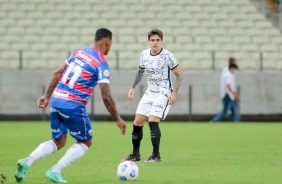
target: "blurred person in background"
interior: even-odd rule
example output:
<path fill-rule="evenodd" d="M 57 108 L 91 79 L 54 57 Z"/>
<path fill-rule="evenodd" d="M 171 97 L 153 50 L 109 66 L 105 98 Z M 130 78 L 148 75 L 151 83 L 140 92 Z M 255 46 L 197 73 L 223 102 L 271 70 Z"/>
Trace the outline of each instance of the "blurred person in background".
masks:
<path fill-rule="evenodd" d="M 143 127 L 145 122 L 148 122 L 150 130 L 151 140 L 153 148 L 151 156 L 143 162 L 160 162 L 161 158 L 159 150 L 160 146 L 161 132 L 159 126 L 160 121 L 165 119 L 165 118 L 168 113 L 171 106 L 176 100 L 177 94 L 181 84 L 183 77 L 181 69 L 174 55 L 170 52 L 162 47 L 163 39 L 163 32 L 157 29 L 154 29 L 148 32 L 148 41 L 150 48 L 142 51 L 139 62 L 139 68 L 136 74 L 133 84 L 128 93 L 129 100 L 134 100 L 134 89 L 141 80 L 145 71 L 146 71 L 148 88 L 139 103 L 136 112 L 135 119 L 133 123 L 132 141 L 133 149 L 132 153 L 122 160 L 140 161 L 140 145 L 143 135 Z M 176 79 L 174 85 L 172 85 L 171 73 L 175 73 Z"/>
<path fill-rule="evenodd" d="M 221 75 L 220 88 L 220 96 L 222 100 L 223 104 L 223 108 L 221 112 L 212 119 L 211 122 L 216 122 L 220 121 L 227 116 L 228 111 L 231 110 L 231 115 L 233 123 L 234 122 L 238 122 L 239 118 L 239 114 L 238 107 L 239 96 L 237 92 L 236 91 L 236 87 L 235 72 L 238 68 L 237 64 L 236 63 L 236 59 L 232 58 L 229 59 L 229 65 L 227 69 L 227 67 L 222 69 Z"/>
<path fill-rule="evenodd" d="M 235 58 L 231 57 L 230 57 L 228 61 L 228 65 L 222 68 L 221 72 L 220 81 L 220 98 L 222 99 L 222 103 L 226 92 L 225 91 L 225 84 L 223 78 L 226 72 L 229 72 L 229 65 L 232 64 L 236 64 L 237 66 L 237 60 Z"/>
<path fill-rule="evenodd" d="M 109 67 L 105 57 L 108 53 L 112 44 L 112 32 L 104 27 L 96 31 L 94 42 L 94 47 L 88 47 L 77 50 L 55 71 L 45 95 L 39 98 L 37 102 L 39 108 L 43 108 L 47 107 L 50 100 L 50 119 L 52 135 L 52 139 L 42 143 L 27 157 L 19 160 L 16 164 L 16 171 L 15 178 L 18 183 L 24 182 L 27 173 L 32 164 L 38 160 L 54 153 L 63 147 L 66 144 L 68 129 L 70 134 L 76 141 L 66 152 L 64 156 L 52 167 L 45 173 L 45 178 L 50 181 L 57 183 L 67 183 L 61 176 L 61 171 L 75 161 L 82 157 L 88 150 L 92 143 L 92 128 L 89 116 L 86 111 L 86 105 L 91 96 L 95 86 L 98 84 L 100 88 L 103 101 L 106 107 L 116 122 L 123 136 L 126 130 L 126 125 L 124 120 L 120 117 L 110 91 L 110 78 Z"/>

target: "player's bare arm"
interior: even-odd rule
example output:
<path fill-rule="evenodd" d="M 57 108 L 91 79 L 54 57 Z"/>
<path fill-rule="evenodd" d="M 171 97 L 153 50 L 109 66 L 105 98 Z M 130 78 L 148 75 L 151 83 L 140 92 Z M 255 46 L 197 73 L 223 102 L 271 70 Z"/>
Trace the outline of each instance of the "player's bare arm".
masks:
<path fill-rule="evenodd" d="M 229 83 L 227 86 L 227 87 L 229 91 L 233 94 L 236 101 L 239 101 L 239 97 L 238 93 L 237 93 L 234 91 L 232 89 Z"/>
<path fill-rule="evenodd" d="M 176 97 L 179 89 L 180 88 L 183 77 L 182 71 L 180 67 L 178 65 L 176 68 L 171 71 L 175 74 L 176 78 L 176 81 L 175 82 L 173 91 L 169 97 L 169 104 L 171 105 L 176 101 Z"/>
<path fill-rule="evenodd" d="M 122 135 L 124 135 L 126 130 L 126 125 L 125 121 L 121 118 L 117 111 L 115 103 L 112 97 L 110 89 L 110 85 L 107 83 L 99 83 L 99 86 L 100 88 L 103 101 L 108 111 L 115 120 L 116 120 L 117 124 L 121 131 Z"/>
<path fill-rule="evenodd" d="M 53 76 L 50 82 L 47 90 L 44 96 L 40 97 L 37 102 L 37 103 L 39 107 L 40 108 L 44 108 L 48 106 L 49 102 L 49 101 L 56 86 L 59 81 L 62 74 L 64 70 L 67 66 L 67 64 L 65 63 L 59 67 L 53 74 Z"/>
<path fill-rule="evenodd" d="M 133 100 L 134 96 L 134 89 L 142 79 L 145 69 L 141 68 L 140 67 L 135 76 L 135 78 L 131 88 L 130 89 L 128 93 L 128 98 L 131 100 Z"/>

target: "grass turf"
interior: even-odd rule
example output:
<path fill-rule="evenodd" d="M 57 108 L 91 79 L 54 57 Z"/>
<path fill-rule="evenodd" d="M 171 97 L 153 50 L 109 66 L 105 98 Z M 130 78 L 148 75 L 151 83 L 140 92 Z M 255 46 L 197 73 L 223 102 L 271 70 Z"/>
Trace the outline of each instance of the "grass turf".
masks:
<path fill-rule="evenodd" d="M 280 184 L 282 180 L 282 149 L 281 144 L 282 136 L 281 132 L 282 124 L 278 123 L 239 123 L 235 124 L 231 123 L 188 123 L 174 122 L 166 123 L 162 122 L 160 126 L 162 131 L 161 148 L 162 163 L 151 163 L 137 162 L 140 172 L 136 183 L 153 184 L 184 184 L 188 183 L 197 184 L 256 184 L 263 183 Z M 131 152 L 132 147 L 131 142 L 132 123 L 127 123 L 127 134 L 123 138 L 114 122 L 96 122 L 91 125 L 93 125 L 93 142 L 92 146 L 84 157 L 63 170 L 62 177 L 70 183 L 79 184 L 110 183 L 114 184 L 127 182 L 125 181 L 119 181 L 116 175 L 116 169 L 121 159 Z M 14 179 L 15 164 L 18 159 L 27 157 L 41 142 L 49 140 L 51 135 L 48 122 L 0 122 L 0 128 L 1 132 L 0 137 L 0 169 L 7 177 L 6 183 L 16 183 Z M 67 144 L 63 149 L 48 157 L 38 161 L 31 167 L 24 183 L 29 184 L 34 184 L 49 183 L 44 178 L 44 173 L 60 159 L 68 148 L 71 145 L 76 141 L 69 135 Z M 150 156 L 152 148 L 150 141 L 148 125 L 145 124 L 143 140 L 141 144 L 141 160 L 147 159 Z"/>

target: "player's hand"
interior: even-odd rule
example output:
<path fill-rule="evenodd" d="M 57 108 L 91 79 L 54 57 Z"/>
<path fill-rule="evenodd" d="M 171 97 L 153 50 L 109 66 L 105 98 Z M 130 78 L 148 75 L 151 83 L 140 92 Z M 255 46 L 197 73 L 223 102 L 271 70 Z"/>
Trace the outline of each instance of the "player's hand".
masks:
<path fill-rule="evenodd" d="M 128 93 L 128 98 L 129 100 L 133 100 L 134 98 L 134 90 L 135 89 L 131 88 Z"/>
<path fill-rule="evenodd" d="M 239 94 L 237 93 L 234 94 L 235 101 L 239 101 Z"/>
<path fill-rule="evenodd" d="M 168 99 L 169 101 L 169 105 L 172 105 L 176 100 L 177 93 L 173 92 L 172 92 L 169 97 Z"/>
<path fill-rule="evenodd" d="M 126 131 L 126 122 L 121 118 L 119 118 L 116 123 L 118 124 L 116 125 L 120 128 L 122 136 L 123 135 L 125 135 Z"/>
<path fill-rule="evenodd" d="M 37 104 L 39 108 L 43 108 L 47 107 L 49 103 L 49 99 L 48 99 L 44 96 L 41 97 L 37 100 Z"/>

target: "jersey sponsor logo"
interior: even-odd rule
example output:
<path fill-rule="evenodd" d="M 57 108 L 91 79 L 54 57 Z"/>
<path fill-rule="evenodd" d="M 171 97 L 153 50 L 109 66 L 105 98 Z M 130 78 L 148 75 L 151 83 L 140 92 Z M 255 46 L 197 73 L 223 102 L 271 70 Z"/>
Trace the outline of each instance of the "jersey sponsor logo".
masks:
<path fill-rule="evenodd" d="M 91 56 L 81 51 L 78 51 L 74 53 L 74 56 L 82 59 L 90 63 L 92 62 L 94 58 Z"/>
<path fill-rule="evenodd" d="M 162 105 L 158 104 L 157 105 L 153 105 L 153 107 L 158 107 L 156 108 L 164 109 L 164 107 Z"/>
<path fill-rule="evenodd" d="M 59 127 L 58 129 L 52 129 L 50 130 L 54 133 L 59 133 L 60 131 Z"/>
<path fill-rule="evenodd" d="M 162 81 L 162 78 L 152 78 L 148 79 L 149 82 L 153 82 L 158 84 L 158 83 Z"/>
<path fill-rule="evenodd" d="M 152 74 L 152 75 L 156 73 L 154 70 L 147 70 L 147 72 L 146 70 L 147 74 Z"/>
<path fill-rule="evenodd" d="M 54 96 L 65 98 L 68 98 L 69 94 L 67 93 L 63 93 L 57 90 L 56 89 L 53 93 Z"/>
<path fill-rule="evenodd" d="M 80 135 L 82 133 L 80 131 L 76 132 L 70 131 L 70 134 L 74 136 L 76 135 Z"/>
<path fill-rule="evenodd" d="M 76 51 L 73 55 L 73 57 L 77 57 L 82 59 L 91 64 L 92 66 L 97 67 L 99 64 L 99 60 L 98 62 L 95 58 L 88 54 L 82 51 Z"/>
<path fill-rule="evenodd" d="M 163 91 L 157 91 L 149 89 L 148 91 L 151 93 L 163 93 Z"/>
<path fill-rule="evenodd" d="M 67 119 L 69 118 L 69 116 L 62 113 L 58 110 L 54 108 L 50 107 L 50 113 L 57 112 L 63 117 Z"/>
<path fill-rule="evenodd" d="M 53 93 L 53 96 L 66 99 L 75 101 L 80 102 L 86 105 L 87 104 L 87 100 L 82 99 L 78 96 L 73 95 L 67 92 L 56 89 L 55 89 Z"/>

